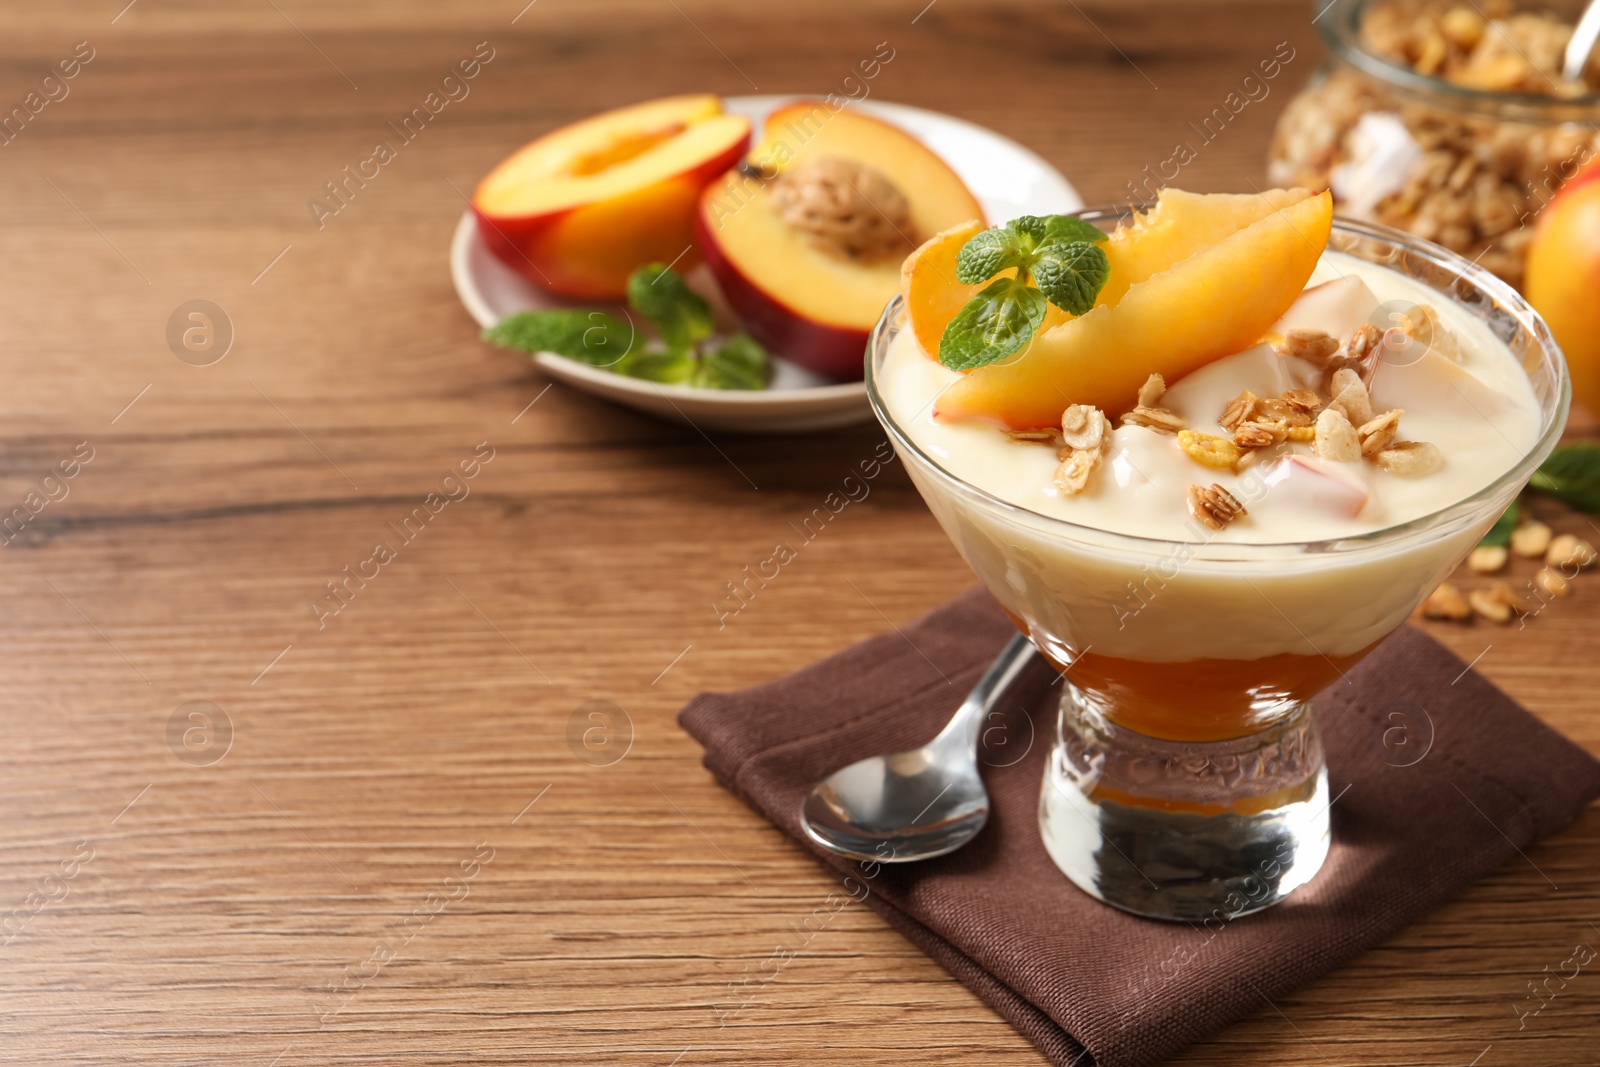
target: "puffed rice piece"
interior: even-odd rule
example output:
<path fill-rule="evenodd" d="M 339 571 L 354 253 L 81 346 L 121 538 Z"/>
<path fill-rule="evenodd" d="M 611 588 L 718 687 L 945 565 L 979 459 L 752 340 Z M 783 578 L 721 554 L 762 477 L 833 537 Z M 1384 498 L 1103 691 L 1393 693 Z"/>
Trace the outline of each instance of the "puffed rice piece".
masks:
<path fill-rule="evenodd" d="M 1317 455 L 1325 459 L 1341 462 L 1358 462 L 1361 458 L 1360 440 L 1351 421 L 1341 409 L 1330 406 L 1318 415 L 1315 425 L 1314 449 Z"/>

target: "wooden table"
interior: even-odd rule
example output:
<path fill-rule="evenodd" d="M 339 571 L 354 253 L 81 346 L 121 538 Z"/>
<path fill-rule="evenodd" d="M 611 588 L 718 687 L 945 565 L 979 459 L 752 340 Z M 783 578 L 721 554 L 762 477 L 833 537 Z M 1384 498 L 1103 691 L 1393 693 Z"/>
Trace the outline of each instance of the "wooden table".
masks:
<path fill-rule="evenodd" d="M 0 1060 L 10 1063 L 455 1064 L 1041 1063 L 1040 1056 L 986 1007 L 863 908 L 846 909 L 725 1029 L 712 1010 L 831 889 L 811 860 L 709 779 L 673 713 L 696 690 L 746 685 L 808 662 L 937 604 L 972 580 L 897 467 L 722 630 L 710 603 L 882 439 L 874 426 L 810 437 L 701 437 L 586 398 L 482 343 L 452 292 L 445 255 L 465 190 L 506 151 L 564 119 L 670 91 L 826 93 L 882 40 L 896 51 L 871 91 L 987 124 L 1030 145 L 1068 174 L 1091 203 L 1118 197 L 1285 40 L 1295 53 L 1271 88 L 1184 169 L 1181 184 L 1206 191 L 1258 183 L 1275 113 L 1319 61 L 1307 5 L 1246 0 L 1213 4 L 834 0 L 792 5 L 673 0 L 314 4 L 88 0 L 5 10 L 0 101 L 9 110 L 83 40 L 94 56 L 2 151 L 0 506 L 54 495 L 3 548 L 0 906 L 13 918 L 0 958 Z M 1600 818 L 1593 813 L 1378 950 L 1186 1054 L 1189 1064 L 1593 1065 L 1600 976 L 1585 972 L 1519 1032 L 1526 982 L 1600 936 Z M 1546 720 L 1600 752 L 1600 584 L 1525 629 L 1439 629 L 1442 638 Z M 306 205 L 484 40 L 495 57 L 459 100 L 319 230 Z M 493 453 L 469 488 L 322 626 L 310 606 L 483 441 Z M 173 357 L 168 317 L 198 298 L 220 306 L 233 334 L 225 359 L 203 367 Z M 611 701 L 614 763 L 582 760 L 588 701 Z M 41 482 L 76 452 L 75 478 Z"/>

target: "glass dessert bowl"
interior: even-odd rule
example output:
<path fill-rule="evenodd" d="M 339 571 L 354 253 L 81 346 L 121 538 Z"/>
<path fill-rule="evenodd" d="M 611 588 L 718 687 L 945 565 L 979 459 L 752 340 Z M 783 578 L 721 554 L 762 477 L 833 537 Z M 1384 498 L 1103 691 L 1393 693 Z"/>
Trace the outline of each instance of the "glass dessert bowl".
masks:
<path fill-rule="evenodd" d="M 1062 436 L 975 420 L 943 424 L 929 412 L 951 380 L 910 327 L 904 297 L 890 304 L 869 342 L 865 373 L 872 405 L 918 489 L 961 555 L 1022 632 L 1065 676 L 1058 723 L 1041 795 L 1039 827 L 1050 856 L 1077 886 L 1109 904 L 1146 916 L 1178 920 L 1241 915 L 1269 906 L 1311 879 L 1328 855 L 1331 798 L 1321 744 L 1309 703 L 1394 630 L 1477 543 L 1557 442 L 1570 398 L 1565 365 L 1543 322 L 1505 282 L 1442 248 L 1385 227 L 1339 220 L 1305 293 L 1280 322 L 1337 320 L 1384 339 L 1359 369 L 1376 408 L 1398 396 L 1406 419 L 1439 445 L 1388 441 L 1397 474 L 1365 457 L 1372 496 L 1356 498 L 1333 464 L 1295 453 L 1314 431 L 1289 429 L 1268 448 L 1243 450 L 1226 472 L 1194 462 L 1149 426 L 1165 409 L 1158 389 L 1107 438 L 1094 494 L 1029 488 L 1063 454 Z M 1286 350 L 1317 331 L 1290 331 L 1298 336 L 1210 363 L 1173 381 L 1170 405 L 1212 442 L 1238 426 L 1209 424 L 1242 379 L 1292 361 Z M 1168 507 L 1172 473 L 1201 484 L 1202 497 Z M 1489 351 L 1468 369 L 1504 376 L 1487 382 L 1457 375 L 1462 348 Z M 1104 231 L 1131 217 L 1131 208 L 1080 213 Z M 1404 465 L 1426 451 L 1429 478 Z"/>

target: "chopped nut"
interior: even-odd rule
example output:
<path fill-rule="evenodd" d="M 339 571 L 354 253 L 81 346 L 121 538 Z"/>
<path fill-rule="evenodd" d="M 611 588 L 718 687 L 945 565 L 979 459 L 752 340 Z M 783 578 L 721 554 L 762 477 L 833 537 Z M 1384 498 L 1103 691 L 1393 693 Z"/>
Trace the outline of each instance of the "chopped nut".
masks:
<path fill-rule="evenodd" d="M 1315 424 L 1314 448 L 1317 455 L 1325 459 L 1342 462 L 1358 462 L 1361 458 L 1360 440 L 1354 427 L 1342 410 L 1331 406 L 1320 412 Z"/>
<path fill-rule="evenodd" d="M 1025 442 L 1059 444 L 1063 435 L 1059 430 L 1051 428 L 1042 429 L 1012 430 L 1006 431 L 1009 437 L 1014 441 Z"/>
<path fill-rule="evenodd" d="M 1231 439 L 1234 444 L 1245 449 L 1252 449 L 1269 447 L 1283 442 L 1288 437 L 1288 428 L 1281 423 L 1275 422 L 1252 422 L 1242 423 L 1234 432 Z"/>
<path fill-rule="evenodd" d="M 1596 561 L 1596 551 L 1592 545 L 1571 534 L 1563 534 L 1555 537 L 1550 543 L 1545 554 L 1546 565 L 1566 570 L 1587 567 Z"/>
<path fill-rule="evenodd" d="M 1364 457 L 1373 458 L 1389 447 L 1396 437 L 1399 420 L 1403 413 L 1403 409 L 1393 409 L 1359 426 L 1357 433 L 1361 443 L 1361 452 Z"/>
<path fill-rule="evenodd" d="M 1169 435 L 1176 434 L 1185 428 L 1186 424 L 1182 418 L 1167 410 L 1140 406 L 1122 415 L 1122 425 L 1132 425 L 1145 427 Z"/>
<path fill-rule="evenodd" d="M 1321 399 L 1315 392 L 1305 389 L 1290 389 L 1281 394 L 1281 400 L 1293 410 L 1308 415 L 1314 414 L 1321 406 Z"/>
<path fill-rule="evenodd" d="M 1472 571 L 1485 574 L 1496 573 L 1504 568 L 1508 560 L 1508 550 L 1502 546 L 1479 546 L 1468 555 L 1467 564 Z"/>
<path fill-rule="evenodd" d="M 1152 373 L 1138 391 L 1137 404 L 1141 407 L 1152 408 L 1157 407 L 1166 390 L 1166 385 L 1162 375 Z"/>
<path fill-rule="evenodd" d="M 1235 464 L 1235 470 L 1243 471 L 1253 466 L 1262 458 L 1276 455 L 1275 450 L 1266 448 L 1250 448 L 1244 450 L 1239 461 Z"/>
<path fill-rule="evenodd" d="M 1370 322 L 1364 323 L 1355 330 L 1345 343 L 1342 354 L 1347 359 L 1364 368 L 1370 364 L 1381 349 L 1383 338 L 1383 331 Z"/>
<path fill-rule="evenodd" d="M 1339 341 L 1324 331 L 1313 329 L 1291 329 L 1281 340 L 1273 345 L 1275 351 L 1282 356 L 1304 359 L 1320 366 L 1339 349 Z"/>
<path fill-rule="evenodd" d="M 1239 447 L 1229 440 L 1213 435 L 1187 429 L 1178 433 L 1178 444 L 1185 454 L 1205 466 L 1217 469 L 1232 469 L 1241 457 L 1242 453 Z"/>
<path fill-rule="evenodd" d="M 1214 483 L 1208 487 L 1189 485 L 1187 492 L 1188 506 L 1191 514 L 1198 520 L 1213 530 L 1221 530 L 1235 519 L 1248 514 L 1244 505 L 1226 489 L 1219 484 Z"/>
<path fill-rule="evenodd" d="M 1457 621 L 1465 621 L 1471 617 L 1471 609 L 1466 599 L 1457 588 L 1445 582 L 1437 587 L 1422 604 L 1421 610 L 1424 618 Z"/>
<path fill-rule="evenodd" d="M 1234 430 L 1242 423 L 1252 417 L 1259 398 L 1249 390 L 1244 390 L 1227 405 L 1219 419 L 1219 425 L 1230 432 Z"/>
<path fill-rule="evenodd" d="M 1553 538 L 1553 531 L 1548 525 L 1538 521 L 1531 521 L 1515 529 L 1511 535 L 1511 550 L 1515 555 L 1526 558 L 1539 558 L 1544 556 Z"/>
<path fill-rule="evenodd" d="M 1443 324 L 1435 308 L 1425 304 L 1418 304 L 1402 315 L 1398 331 L 1410 340 L 1420 343 L 1424 349 L 1438 352 L 1450 359 L 1459 361 L 1460 353 L 1456 338 Z"/>
<path fill-rule="evenodd" d="M 1534 576 L 1534 583 L 1539 590 L 1552 597 L 1565 597 L 1571 593 L 1571 582 L 1565 577 L 1556 571 L 1548 567 L 1544 567 Z"/>
<path fill-rule="evenodd" d="M 1073 450 L 1058 467 L 1054 477 L 1054 483 L 1063 494 L 1075 495 L 1083 491 L 1091 475 L 1096 468 L 1103 453 L 1099 448 L 1091 450 Z"/>
<path fill-rule="evenodd" d="M 1508 582 L 1502 581 L 1495 584 L 1489 591 L 1489 595 L 1498 600 L 1519 615 L 1530 615 L 1536 613 L 1535 605 L 1517 593 Z"/>
<path fill-rule="evenodd" d="M 1473 590 L 1468 595 L 1468 601 L 1473 611 L 1482 617 L 1498 624 L 1508 624 L 1512 617 L 1512 610 L 1509 605 L 1489 591 L 1481 590 Z"/>
<path fill-rule="evenodd" d="M 1090 405 L 1074 404 L 1065 409 L 1062 418 L 1062 435 L 1065 445 L 1076 450 L 1098 451 L 1106 445 L 1110 432 L 1109 422 L 1100 410 Z"/>
<path fill-rule="evenodd" d="M 1372 420 L 1374 414 L 1366 386 L 1358 372 L 1350 368 L 1341 368 L 1332 374 L 1328 388 L 1334 399 L 1329 402 L 1328 409 L 1340 410 L 1353 426 L 1359 426 Z"/>
<path fill-rule="evenodd" d="M 1419 477 L 1432 473 L 1442 465 L 1442 455 L 1437 447 L 1428 442 L 1395 441 L 1388 447 L 1378 452 L 1375 458 L 1378 465 L 1387 472 L 1404 477 Z"/>
<path fill-rule="evenodd" d="M 1299 413 L 1283 400 L 1276 398 L 1261 398 L 1256 403 L 1251 419 L 1258 421 L 1274 421 L 1297 424 L 1309 424 L 1311 420 L 1299 416 Z"/>

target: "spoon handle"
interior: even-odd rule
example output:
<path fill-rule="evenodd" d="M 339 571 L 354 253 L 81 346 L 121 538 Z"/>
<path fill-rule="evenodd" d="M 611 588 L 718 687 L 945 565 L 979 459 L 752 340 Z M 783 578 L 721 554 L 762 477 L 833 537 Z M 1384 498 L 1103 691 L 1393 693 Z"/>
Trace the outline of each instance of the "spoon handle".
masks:
<path fill-rule="evenodd" d="M 1026 635 L 1015 634 L 986 671 L 957 712 L 932 744 L 937 745 L 960 744 L 965 751 L 975 754 L 982 727 L 988 714 L 1007 690 L 1033 659 L 1035 649 Z"/>
<path fill-rule="evenodd" d="M 1590 55 L 1600 37 L 1600 0 L 1591 0 L 1580 19 L 1569 42 L 1564 56 L 1563 75 L 1567 80 L 1576 81 L 1581 77 Z"/>

